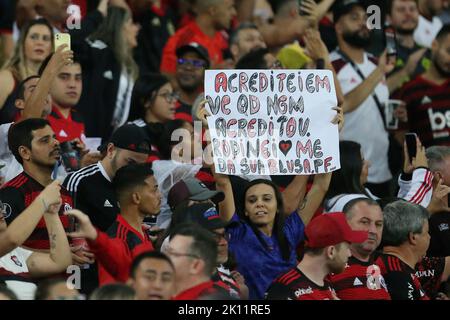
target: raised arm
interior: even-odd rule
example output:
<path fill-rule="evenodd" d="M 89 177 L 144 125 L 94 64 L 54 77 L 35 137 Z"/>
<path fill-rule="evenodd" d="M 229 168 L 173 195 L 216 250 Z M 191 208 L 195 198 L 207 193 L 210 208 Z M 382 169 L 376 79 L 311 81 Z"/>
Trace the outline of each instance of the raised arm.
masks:
<path fill-rule="evenodd" d="M 288 215 L 298 209 L 301 203 L 303 203 L 304 197 L 305 196 L 307 183 L 309 176 L 305 175 L 297 175 L 289 185 L 285 189 L 282 193 L 284 206 L 285 214 Z"/>
<path fill-rule="evenodd" d="M 316 66 L 319 60 L 323 60 L 324 64 L 324 68 L 329 70 L 333 72 L 333 77 L 335 85 L 337 101 L 338 101 L 338 106 L 342 106 L 344 103 L 344 96 L 334 68 L 331 62 L 329 52 L 325 44 L 323 41 L 322 41 L 319 30 L 309 29 L 305 32 L 304 39 L 306 51 L 309 57 L 316 62 Z"/>
<path fill-rule="evenodd" d="M 235 213 L 236 209 L 235 207 L 234 196 L 232 186 L 229 178 L 227 175 L 219 174 L 215 173 L 214 167 L 212 169 L 214 178 L 216 182 L 216 189 L 223 192 L 225 196 L 225 199 L 219 203 L 219 212 L 222 220 L 226 221 L 230 221 Z"/>
<path fill-rule="evenodd" d="M 57 204 L 61 202 L 60 189 L 60 184 L 58 181 L 54 181 L 44 189 L 34 201 L 20 214 L 17 217 L 0 236 L 0 257 L 11 251 L 22 244 L 31 234 L 47 209 L 51 205 Z"/>
<path fill-rule="evenodd" d="M 209 142 L 204 152 L 204 160 L 205 164 L 211 171 L 213 175 L 215 182 L 217 190 L 223 192 L 225 196 L 224 200 L 219 203 L 219 213 L 223 221 L 230 221 L 235 213 L 236 209 L 235 207 L 234 196 L 232 187 L 231 182 L 228 176 L 226 175 L 216 173 L 213 160 L 213 156 L 210 137 L 208 128 L 207 117 L 209 116 L 208 112 L 205 107 L 206 100 L 204 100 L 198 109 L 196 114 L 197 118 L 201 120 L 203 125 L 206 129 L 205 136 L 204 134 L 205 140 Z"/>
<path fill-rule="evenodd" d="M 386 50 L 380 58 L 379 64 L 377 68 L 359 85 L 345 95 L 344 113 L 351 112 L 357 109 L 373 92 L 378 84 L 383 80 L 384 76 L 394 68 L 394 64 L 388 64 Z"/>
<path fill-rule="evenodd" d="M 14 88 L 14 79 L 11 72 L 10 71 L 5 69 L 5 70 L 0 71 L 0 83 L 2 84 L 0 87 L 0 109 L 2 109 L 9 95 L 13 92 Z"/>
<path fill-rule="evenodd" d="M 406 82 L 404 81 L 409 79 L 413 74 L 416 68 L 424 54 L 427 48 L 422 48 L 410 55 L 406 64 L 404 67 L 394 73 L 390 74 L 387 78 L 387 83 L 390 93 L 392 93 L 401 87 Z"/>
<path fill-rule="evenodd" d="M 52 56 L 43 72 L 39 81 L 31 96 L 25 102 L 22 118 L 22 120 L 29 118 L 41 118 L 43 113 L 52 83 L 63 66 L 71 64 L 73 57 L 73 51 L 67 50 L 63 51 L 68 45 L 61 45 Z"/>
<path fill-rule="evenodd" d="M 79 210 L 69 210 L 65 214 L 75 217 L 78 221 L 80 226 L 78 231 L 66 234 L 70 237 L 75 238 L 85 238 L 88 242 L 91 249 L 95 254 L 96 258 L 108 272 L 113 276 L 118 276 L 119 270 L 123 270 L 129 267 L 132 258 L 130 253 L 122 241 L 109 238 L 107 234 L 96 229 L 92 224 L 88 216 Z"/>
<path fill-rule="evenodd" d="M 34 252 L 27 260 L 27 264 L 30 274 L 34 277 L 38 277 L 55 274 L 62 272 L 72 263 L 72 255 L 69 243 L 65 231 L 58 213 L 60 205 L 52 206 L 44 215 L 46 225 L 50 241 L 50 253 Z"/>
<path fill-rule="evenodd" d="M 328 173 L 320 174 L 315 175 L 313 184 L 310 190 L 307 194 L 304 201 L 297 210 L 297 214 L 299 215 L 303 222 L 305 226 L 309 223 L 312 218 L 314 214 L 320 206 L 328 190 L 331 181 L 332 173 Z"/>

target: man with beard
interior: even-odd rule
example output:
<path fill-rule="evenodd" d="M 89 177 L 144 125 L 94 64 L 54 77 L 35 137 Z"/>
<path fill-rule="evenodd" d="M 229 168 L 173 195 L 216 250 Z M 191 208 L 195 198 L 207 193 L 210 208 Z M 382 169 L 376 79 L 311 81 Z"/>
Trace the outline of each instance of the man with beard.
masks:
<path fill-rule="evenodd" d="M 143 129 L 132 124 L 126 124 L 115 131 L 106 147 L 106 155 L 104 159 L 95 164 L 83 168 L 73 173 L 66 178 L 63 184 L 66 189 L 71 193 L 74 200 L 75 207 L 87 214 L 95 227 L 104 232 L 114 223 L 120 210 L 112 181 L 117 171 L 122 167 L 128 164 L 135 163 L 145 163 L 150 151 L 150 139 Z M 98 274 L 95 264 L 83 269 L 81 280 L 83 293 L 90 294 L 98 285 Z"/>
<path fill-rule="evenodd" d="M 432 53 L 432 63 L 429 69 L 425 72 L 406 84 L 397 96 L 407 104 L 409 131 L 416 132 L 423 144 L 427 147 L 434 145 L 450 145 L 450 123 L 448 120 L 450 116 L 450 102 L 449 98 L 450 86 L 450 25 L 446 25 L 440 31 L 433 42 L 431 51 Z"/>
<path fill-rule="evenodd" d="M 195 42 L 191 42 L 178 48 L 176 51 L 177 59 L 176 72 L 175 77 L 179 91 L 180 97 L 177 102 L 175 114 L 175 119 L 180 119 L 191 122 L 193 121 L 192 116 L 192 107 L 195 100 L 199 94 L 203 91 L 204 71 L 208 68 L 210 64 L 208 52 L 203 46 Z"/>
<path fill-rule="evenodd" d="M 435 37 L 441 28 L 442 28 L 443 24 L 438 16 L 443 10 L 444 0 L 418 0 L 418 6 L 420 14 L 417 27 L 414 32 L 414 38 L 417 43 L 422 46 L 430 48 Z"/>
<path fill-rule="evenodd" d="M 396 67 L 388 77 L 388 86 L 392 91 L 400 88 L 406 82 L 414 78 L 419 74 L 423 73 L 428 68 L 431 63 L 431 51 L 417 44 L 414 39 L 413 34 L 418 24 L 419 16 L 418 6 L 416 0 L 390 0 L 387 5 L 387 20 L 394 29 L 396 33 L 397 47 L 397 52 Z"/>
<path fill-rule="evenodd" d="M 378 61 L 363 49 L 370 44 L 370 34 L 367 24 L 367 17 L 364 5 L 361 0 L 344 0 L 335 4 L 333 11 L 335 22 L 335 26 L 339 47 L 331 54 L 331 58 L 333 66 L 345 97 L 343 105 L 343 110 L 346 115 L 346 120 L 341 135 L 341 140 L 350 140 L 360 143 L 364 157 L 371 162 L 369 173 L 367 187 L 374 194 L 379 197 L 388 196 L 389 187 L 392 176 L 388 164 L 388 151 L 389 145 L 388 134 L 385 129 L 383 116 L 384 112 L 383 104 L 389 99 L 389 91 L 386 85 L 385 75 L 394 69 L 394 64 L 388 61 L 385 51 Z"/>
<path fill-rule="evenodd" d="M 343 272 L 348 260 L 351 255 L 350 248 L 351 243 L 361 243 L 367 240 L 367 232 L 363 231 L 353 231 L 347 222 L 344 213 L 332 213 L 321 215 L 312 220 L 307 226 L 305 230 L 305 234 L 306 240 L 303 258 L 295 268 L 280 276 L 275 280 L 269 288 L 266 294 L 266 299 L 271 300 L 327 300 L 336 299 L 336 295 L 330 283 L 326 278 L 329 274 L 333 273 L 337 274 Z"/>
<path fill-rule="evenodd" d="M 344 211 L 348 223 L 353 230 L 369 232 L 367 240 L 362 243 L 352 243 L 350 247 L 351 255 L 343 273 L 331 275 L 329 279 L 339 298 L 345 300 L 391 300 L 383 277 L 380 273 L 380 267 L 373 262 L 374 258 L 373 254 L 380 243 L 382 238 L 383 224 L 383 214 L 381 208 L 375 200 L 364 198 L 357 198 L 347 203 L 344 207 Z"/>
<path fill-rule="evenodd" d="M 241 24 L 240 24 L 238 28 L 230 35 L 229 46 L 230 44 L 230 51 L 233 57 L 233 59 L 236 63 L 242 57 L 252 50 L 260 48 L 267 48 L 266 44 L 262 35 L 255 24 L 246 22 Z"/>
<path fill-rule="evenodd" d="M 3 204 L 6 222 L 9 224 L 15 219 L 37 198 L 44 188 L 52 183 L 52 172 L 60 157 L 59 144 L 54 133 L 47 120 L 34 118 L 30 118 L 12 125 L 8 134 L 8 140 L 9 148 L 17 161 L 23 166 L 23 172 L 18 175 L 7 183 L 0 191 L 0 200 Z M 24 243 L 23 246 L 28 248 L 50 250 L 50 243 L 45 222 L 42 218 L 33 232 Z M 72 209 L 73 201 L 67 190 L 61 187 L 61 192 L 62 204 L 59 211 L 60 218 L 65 229 L 67 229 L 69 224 L 67 217 L 62 214 L 66 211 Z M 84 260 L 80 258 L 80 262 L 84 264 Z"/>

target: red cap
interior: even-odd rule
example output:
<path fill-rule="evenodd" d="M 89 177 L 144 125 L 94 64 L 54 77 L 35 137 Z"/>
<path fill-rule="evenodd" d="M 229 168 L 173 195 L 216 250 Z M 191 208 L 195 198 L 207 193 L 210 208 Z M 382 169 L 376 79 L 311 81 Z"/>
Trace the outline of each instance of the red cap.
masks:
<path fill-rule="evenodd" d="M 368 239 L 368 232 L 364 231 L 353 231 L 346 220 L 345 214 L 341 212 L 329 213 L 318 216 L 311 221 L 307 226 L 305 230 L 306 240 L 305 246 L 312 248 L 324 248 L 328 246 L 335 245 L 343 242 L 354 243 L 361 243 Z"/>

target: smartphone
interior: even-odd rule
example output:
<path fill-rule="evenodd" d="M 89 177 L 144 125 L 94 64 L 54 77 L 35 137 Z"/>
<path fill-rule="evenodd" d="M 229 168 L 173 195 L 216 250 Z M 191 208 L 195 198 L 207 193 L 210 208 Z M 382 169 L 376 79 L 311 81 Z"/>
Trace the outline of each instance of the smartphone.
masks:
<path fill-rule="evenodd" d="M 64 44 L 67 44 L 67 46 L 64 51 L 69 50 L 71 50 L 71 37 L 69 33 L 56 33 L 54 36 L 54 49 L 56 52 L 56 49 L 60 46 Z"/>
<path fill-rule="evenodd" d="M 408 153 L 410 161 L 412 160 L 412 158 L 416 157 L 417 151 L 417 137 L 416 133 L 406 133 L 405 135 L 405 139 Z"/>
<path fill-rule="evenodd" d="M 388 59 L 393 59 L 395 63 L 397 57 L 397 44 L 395 31 L 393 27 L 391 26 L 386 26 L 384 30 L 385 43 Z"/>

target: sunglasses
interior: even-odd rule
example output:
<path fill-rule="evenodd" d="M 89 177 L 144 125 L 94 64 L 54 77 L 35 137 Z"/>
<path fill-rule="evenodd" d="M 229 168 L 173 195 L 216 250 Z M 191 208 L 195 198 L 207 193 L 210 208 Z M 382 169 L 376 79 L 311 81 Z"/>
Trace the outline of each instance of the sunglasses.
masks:
<path fill-rule="evenodd" d="M 185 66 L 183 67 L 190 66 L 196 68 L 205 68 L 207 64 L 206 63 L 206 62 L 201 60 L 187 59 L 179 58 L 177 61 L 180 66 Z"/>

